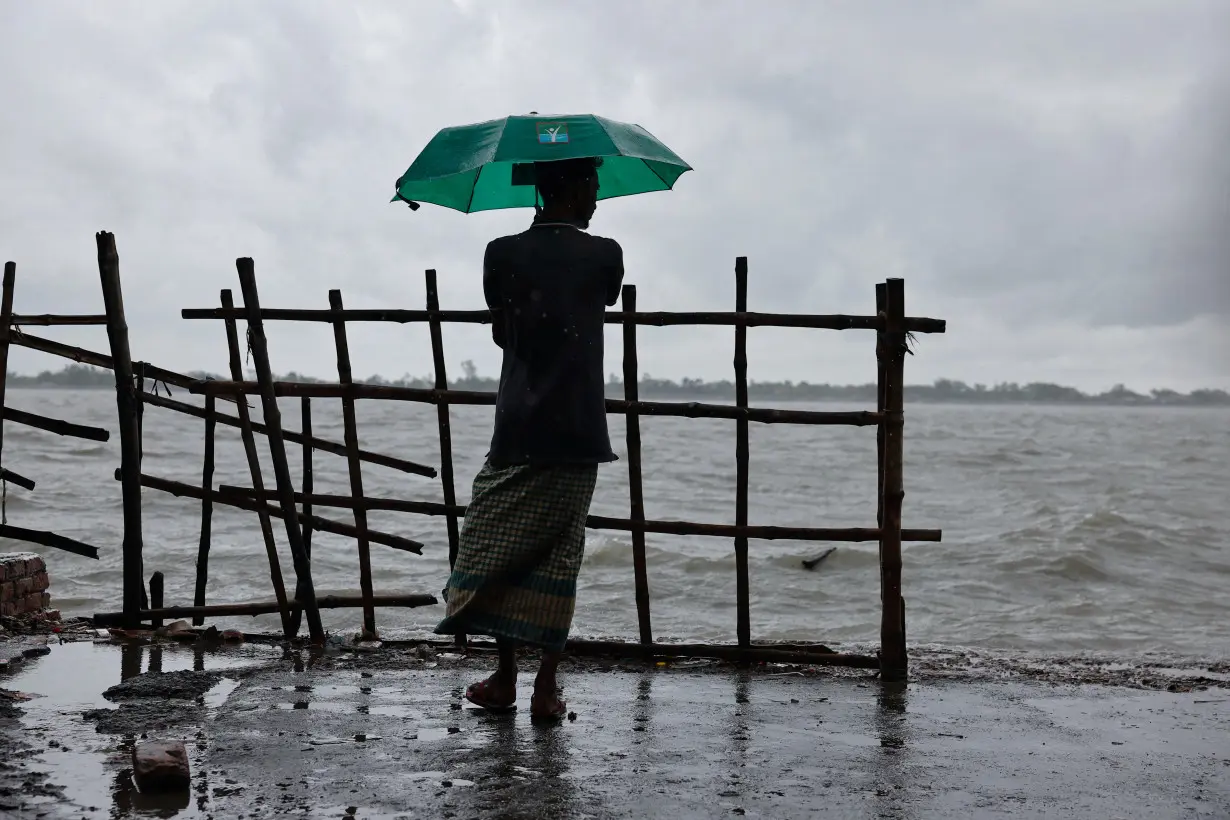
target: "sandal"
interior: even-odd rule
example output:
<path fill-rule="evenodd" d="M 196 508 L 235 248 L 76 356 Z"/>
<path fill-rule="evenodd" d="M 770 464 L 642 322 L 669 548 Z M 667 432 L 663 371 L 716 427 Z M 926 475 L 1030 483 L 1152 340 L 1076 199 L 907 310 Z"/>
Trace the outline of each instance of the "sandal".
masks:
<path fill-rule="evenodd" d="M 506 704 L 499 704 L 490 699 L 490 684 L 489 679 L 470 685 L 465 692 L 465 698 L 475 705 L 491 713 L 500 714 L 512 712 L 517 709 L 514 696 L 514 701 Z"/>

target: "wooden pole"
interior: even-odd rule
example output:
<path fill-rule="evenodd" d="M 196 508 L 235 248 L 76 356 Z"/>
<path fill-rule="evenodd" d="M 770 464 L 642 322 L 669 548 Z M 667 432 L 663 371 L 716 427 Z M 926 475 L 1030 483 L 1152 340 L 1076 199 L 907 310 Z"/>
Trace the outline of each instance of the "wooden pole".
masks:
<path fill-rule="evenodd" d="M 281 605 L 275 601 L 264 602 L 225 604 L 217 604 L 200 607 L 169 607 L 141 610 L 139 614 L 141 621 L 150 621 L 154 619 L 193 618 L 236 616 L 255 616 L 279 612 Z M 410 608 L 435 605 L 439 602 L 434 596 L 425 594 L 409 594 L 405 595 L 384 595 L 375 597 L 375 605 L 382 607 L 403 607 Z M 365 606 L 362 596 L 331 595 L 316 599 L 316 609 L 352 608 Z M 97 613 L 91 618 L 97 626 L 111 625 L 120 622 L 121 613 Z M 297 599 L 288 603 L 293 609 L 303 609 L 304 605 Z"/>
<path fill-rule="evenodd" d="M 106 429 L 77 424 L 9 407 L 2 407 L 0 413 L 5 421 L 35 428 L 58 435 L 100 442 L 109 442 L 109 431 Z M 0 356 L 3 360 L 3 364 L 7 368 L 7 356 L 8 344 L 5 340 Z M 0 401 L 4 396 L 3 384 L 0 383 Z"/>
<path fill-rule="evenodd" d="M 707 536 L 731 539 L 741 537 L 758 540 L 775 540 L 865 542 L 878 541 L 880 536 L 879 528 L 818 528 L 753 525 L 743 527 L 727 524 L 716 524 L 681 521 L 645 520 L 589 515 L 586 521 L 586 528 L 634 532 L 639 530 L 648 533 Z M 313 494 L 309 499 L 301 493 L 295 493 L 296 503 L 308 501 L 317 506 L 351 509 L 358 504 L 367 509 L 437 516 L 453 514 L 463 518 L 468 510 L 465 505 L 448 506 L 438 502 L 419 501 L 391 498 L 367 497 L 360 499 L 330 494 Z M 942 531 L 937 529 L 902 529 L 902 540 L 916 542 L 942 542 Z M 223 498 L 256 499 L 253 488 L 223 485 L 218 488 Z M 267 490 L 262 493 L 262 500 L 276 498 L 275 491 Z M 377 543 L 374 531 L 370 531 L 373 543 Z M 322 520 L 314 516 L 315 523 Z M 148 481 L 164 481 L 152 478 Z"/>
<path fill-rule="evenodd" d="M 149 598 L 151 610 L 161 610 L 164 605 L 164 585 L 165 581 L 163 573 L 160 570 L 152 574 L 149 584 Z M 160 617 L 155 617 L 151 619 L 151 628 L 158 629 L 163 626 L 163 619 Z"/>
<path fill-rule="evenodd" d="M 744 536 L 735 537 L 735 549 L 737 580 L 737 636 L 739 647 L 750 647 L 750 587 L 748 561 L 748 539 Z M 748 526 L 749 489 L 749 437 L 748 420 L 744 417 L 736 420 L 736 497 L 735 512 L 736 526 Z M 735 329 L 735 348 L 734 361 L 736 396 L 736 406 L 741 409 L 748 408 L 747 361 L 746 345 L 747 325 L 737 325 Z M 736 257 L 736 313 L 747 312 L 747 281 L 748 269 L 746 257 Z"/>
<path fill-rule="evenodd" d="M 12 315 L 12 324 L 18 326 L 69 326 L 102 325 L 107 324 L 107 315 L 63 315 L 43 314 L 41 315 Z"/>
<path fill-rule="evenodd" d="M 262 505 L 258 510 L 259 524 L 267 555 L 271 580 L 276 599 L 284 604 L 287 598 L 270 516 Z M 239 401 L 237 405 L 242 439 L 253 486 L 264 490 L 259 454 L 253 431 L 249 408 L 245 401 Z M 240 346 L 237 323 L 234 319 L 228 318 L 225 323 L 229 354 L 229 368 L 233 379 L 243 379 L 243 355 Z M 281 614 L 283 633 L 288 640 L 295 636 L 287 607 L 282 607 Z M 234 306 L 232 292 L 225 288 L 219 295 L 224 309 Z M 266 411 L 265 423 L 268 427 L 271 423 Z M 203 497 L 212 497 L 207 492 Z"/>
<path fill-rule="evenodd" d="M 885 406 L 887 367 L 887 341 L 885 329 L 877 330 L 876 345 L 877 375 L 877 402 L 876 411 L 882 418 L 876 429 L 877 449 L 877 527 L 882 530 L 884 511 L 884 461 L 886 428 L 883 419 Z M 875 285 L 875 296 L 877 316 L 883 317 L 886 322 L 887 286 L 884 282 Z M 879 541 L 879 552 L 881 572 L 881 597 L 883 601 L 884 580 L 883 573 L 883 542 L 881 537 Z"/>
<path fill-rule="evenodd" d="M 872 411 L 820 411 L 738 407 L 730 405 L 689 402 L 640 401 L 633 405 L 623 399 L 609 399 L 605 401 L 607 414 L 624 414 L 631 412 L 647 416 L 744 420 L 755 423 L 836 426 L 869 426 L 879 423 L 880 416 Z M 274 394 L 279 397 L 339 398 L 348 395 L 356 399 L 390 400 L 437 404 L 443 402 L 459 405 L 495 406 L 497 393 L 488 391 L 444 390 L 358 383 L 347 386 L 338 384 L 277 381 L 273 383 Z M 204 380 L 194 383 L 189 389 L 192 394 L 215 395 L 261 394 L 261 386 L 254 382 Z"/>
<path fill-rule="evenodd" d="M 629 316 L 621 311 L 606 311 L 604 324 L 622 324 L 631 321 L 639 325 L 656 326 L 704 325 L 711 326 L 784 327 L 842 330 L 860 329 L 873 330 L 878 326 L 876 316 L 750 313 L 746 312 L 642 312 Z M 343 317 L 347 322 L 383 322 L 402 323 L 429 322 L 433 317 L 432 311 L 397 309 L 353 309 L 346 311 Z M 329 310 L 270 308 L 262 310 L 261 318 L 268 321 L 298 321 L 332 323 L 335 319 Z M 439 312 L 439 321 L 452 323 L 487 324 L 492 321 L 489 310 L 449 310 Z M 945 320 L 920 317 L 907 318 L 907 331 L 918 333 L 944 333 L 946 326 Z M 181 318 L 190 320 L 236 318 L 243 318 L 243 313 L 213 309 L 182 309 Z"/>
<path fill-rule="evenodd" d="M 17 540 L 63 550 L 81 556 L 98 560 L 99 555 L 96 547 L 84 543 L 49 531 L 34 530 L 7 524 L 0 524 L 0 537 Z"/>
<path fill-rule="evenodd" d="M 280 506 L 258 501 L 248 492 L 243 494 L 229 493 L 221 489 L 211 492 L 214 504 L 256 512 L 264 511 L 273 518 L 283 518 L 284 514 Z M 142 474 L 141 481 L 144 487 L 176 496 L 200 500 L 205 496 L 201 488 L 192 484 Z M 423 544 L 414 540 L 370 529 L 367 534 L 369 542 L 416 554 L 422 554 Z M 354 526 L 313 515 L 311 520 L 314 531 L 327 532 L 348 538 L 357 538 L 358 532 Z M 292 514 L 302 522 L 302 516 L 298 509 L 292 507 Z M 296 494 L 296 501 L 302 497 Z"/>
<path fill-rule="evenodd" d="M 441 463 L 440 470 L 444 503 L 451 506 L 456 504 L 456 498 L 452 456 L 450 412 L 447 402 L 437 403 Z M 443 344 L 441 320 L 432 318 L 429 325 L 434 371 L 434 386 L 436 390 L 448 390 Z M 425 274 L 426 288 L 426 305 L 429 312 L 439 312 L 440 308 L 437 284 L 437 272 L 430 268 Z M 454 566 L 459 545 L 459 531 L 458 516 L 450 514 L 446 519 L 449 548 L 449 560 L 450 568 Z"/>
<path fill-rule="evenodd" d="M 275 478 L 289 544 L 300 585 L 305 591 L 305 610 L 311 641 L 316 644 L 323 644 L 325 639 L 323 627 L 317 606 L 310 561 L 305 551 L 293 496 L 294 492 L 281 429 L 281 417 L 273 387 L 273 380 L 264 331 L 252 258 L 240 258 L 237 263 L 242 293 L 247 311 L 253 361 L 261 388 L 264 420 L 269 429 L 267 436 L 275 472 Z"/>
<path fill-rule="evenodd" d="M 305 552 L 310 561 L 311 555 L 312 518 L 313 510 L 312 496 L 314 491 L 313 460 L 315 448 L 311 445 L 312 425 L 311 398 L 303 397 L 300 401 L 301 405 L 302 451 L 302 490 L 304 497 L 302 501 L 301 522 Z M 302 609 L 292 609 L 291 614 L 292 630 L 297 634 L 300 627 L 302 616 Z M 306 594 L 298 582 L 296 588 L 296 599 L 302 600 Z"/>
<path fill-rule="evenodd" d="M 59 357 L 105 369 L 114 370 L 114 360 L 111 356 L 82 348 L 64 344 L 26 333 L 9 339 L 12 345 L 40 351 Z M 200 380 L 146 363 L 144 367 L 146 376 L 158 382 L 188 389 Z M 237 401 L 233 396 L 220 396 L 224 401 L 231 402 Z"/>
<path fill-rule="evenodd" d="M 901 580 L 902 562 L 901 552 L 902 536 L 901 528 L 903 492 L 903 373 L 906 344 L 904 298 L 904 283 L 902 279 L 888 279 L 886 285 L 886 326 L 885 428 L 883 498 L 883 524 L 881 528 L 882 604 L 881 645 L 881 679 L 888 681 L 902 681 L 908 676 L 907 661 L 902 614 Z"/>
<path fill-rule="evenodd" d="M 360 450 L 360 458 L 364 461 L 408 473 L 434 478 L 437 474 L 435 468 L 398 458 L 365 450 Z M 289 430 L 283 430 L 284 441 L 306 445 L 313 449 L 345 457 L 348 453 L 344 444 Z M 141 397 L 143 403 L 203 419 L 207 418 L 204 410 L 198 406 L 152 393 L 144 393 Z M 242 429 L 243 425 L 240 418 L 219 412 L 213 418 L 218 424 Z M 256 434 L 267 435 L 269 429 L 261 422 L 251 421 L 250 428 Z M 207 395 L 222 395 L 207 391 Z"/>
<path fill-rule="evenodd" d="M 138 409 L 128 332 L 123 303 L 118 254 L 113 233 L 99 232 L 96 236 L 99 270 L 117 393 L 117 420 L 120 438 L 123 515 L 123 609 L 134 626 L 145 595 L 142 551 L 140 461 L 140 438 L 138 426 Z"/>
<path fill-rule="evenodd" d="M 371 602 L 373 594 L 366 510 L 357 505 L 353 511 L 356 528 L 360 574 L 360 588 L 364 599 L 362 640 L 378 640 L 375 622 L 374 607 Z M 350 397 L 342 397 L 344 437 L 348 453 L 348 464 L 352 498 L 364 497 L 355 410 L 354 399 Z M 339 382 L 344 386 L 353 382 L 346 330 L 344 321 L 340 320 L 333 325 L 335 341 Z M 330 308 L 339 314 L 343 307 L 341 292 L 335 289 L 329 291 Z"/>
<path fill-rule="evenodd" d="M 4 422 L 10 418 L 10 411 L 5 405 L 10 332 L 12 325 L 12 314 L 15 285 L 16 262 L 8 261 L 4 266 L 2 286 L 2 294 L 0 294 L 0 411 L 4 412 L 0 419 L 0 481 L 7 480 L 3 468 L 3 434 Z M 0 524 L 7 524 L 6 510 L 0 516 Z"/>
<path fill-rule="evenodd" d="M 205 405 L 205 434 L 202 485 L 201 527 L 197 561 L 194 602 L 197 607 L 205 606 L 208 575 L 208 561 L 211 544 L 212 514 L 212 498 L 215 455 L 215 437 L 216 425 L 214 397 L 207 395 Z M 194 625 L 199 626 L 203 624 L 203 618 L 194 618 Z"/>
<path fill-rule="evenodd" d="M 649 588 L 648 584 L 645 529 L 632 530 L 632 540 L 635 582 L 635 593 L 641 645 L 648 647 L 653 644 Z M 634 411 L 626 415 L 626 436 L 629 476 L 630 514 L 632 522 L 645 522 L 643 493 L 639 417 Z M 636 324 L 626 322 L 623 327 L 623 374 L 625 398 L 631 408 L 639 401 L 639 368 L 636 341 Z M 629 284 L 622 287 L 622 306 L 624 313 L 636 313 L 636 286 Z"/>
<path fill-rule="evenodd" d="M 436 270 L 430 268 L 425 272 L 426 306 L 429 316 L 429 331 L 433 357 L 434 383 L 435 390 L 448 390 L 448 385 L 442 333 L 442 323 L 438 317 L 440 309 Z M 443 497 L 447 507 L 456 506 L 456 495 L 452 453 L 450 408 L 445 400 L 437 403 L 438 430 L 440 451 L 440 473 Z M 459 547 L 460 536 L 458 516 L 450 511 L 446 518 L 446 527 L 449 549 L 448 555 L 450 569 L 455 565 Z M 456 645 L 463 648 L 467 645 L 468 635 L 459 632 L 454 638 Z"/>

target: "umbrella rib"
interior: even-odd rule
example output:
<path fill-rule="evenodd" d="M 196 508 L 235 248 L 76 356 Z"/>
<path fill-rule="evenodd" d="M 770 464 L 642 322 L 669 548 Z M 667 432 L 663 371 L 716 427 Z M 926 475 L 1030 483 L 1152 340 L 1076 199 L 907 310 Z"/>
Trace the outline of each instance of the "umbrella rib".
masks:
<path fill-rule="evenodd" d="M 480 166 L 477 174 L 471 187 L 471 192 L 467 204 L 465 213 L 471 213 L 471 210 L 475 194 L 483 171 L 487 166 L 485 163 L 484 165 Z"/>

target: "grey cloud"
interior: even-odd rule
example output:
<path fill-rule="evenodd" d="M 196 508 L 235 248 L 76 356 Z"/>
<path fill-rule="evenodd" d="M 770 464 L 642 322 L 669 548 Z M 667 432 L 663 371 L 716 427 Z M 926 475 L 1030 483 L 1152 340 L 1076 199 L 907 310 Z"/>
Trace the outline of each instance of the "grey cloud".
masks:
<path fill-rule="evenodd" d="M 1037 343 L 1042 365 L 1089 380 L 1092 364 L 1072 365 L 1057 338 L 1089 350 L 1092 339 L 1120 338 L 1114 324 L 1171 330 L 1122 336 L 1133 344 L 1188 345 L 1208 315 L 1228 317 L 1230 96 L 1221 33 L 1230 29 L 1230 4 L 1191 0 L 1159 2 L 856 4 L 625 1 L 602 8 L 556 0 L 533 3 L 114 3 L 102 8 L 48 1 L 6 6 L 0 30 L 0 70 L 17 80 L 0 87 L 0 256 L 19 261 L 19 308 L 95 311 L 92 231 L 117 231 L 136 338 L 172 367 L 219 367 L 219 328 L 178 320 L 180 307 L 215 304 L 219 287 L 234 286 L 234 257 L 254 256 L 266 304 L 321 307 L 328 287 L 343 287 L 348 305 L 420 305 L 423 267 L 438 267 L 446 305 L 478 307 L 477 271 L 486 239 L 524 225 L 525 213 L 466 215 L 386 204 L 394 181 L 438 127 L 531 110 L 592 110 L 645 124 L 697 167 L 671 193 L 603 203 L 594 230 L 620 238 L 643 305 L 656 309 L 727 308 L 732 304 L 734 255 L 751 256 L 751 302 L 759 310 L 859 311 L 869 308 L 872 283 L 894 274 L 907 277 L 911 305 L 954 320 L 949 338 L 929 341 L 917 373 L 993 381 L 1033 367 L 1004 350 L 991 362 L 974 330 L 1004 320 Z M 864 381 L 863 339 L 805 346 L 761 335 L 761 376 Z M 656 374 L 722 376 L 729 370 L 726 335 L 707 331 L 648 333 L 642 359 Z M 427 372 L 431 358 L 416 330 L 356 330 L 354 345 L 363 372 Z M 313 329 L 282 326 L 273 344 L 281 368 L 328 372 L 331 339 Z M 450 362 L 472 357 L 492 373 L 496 355 L 483 334 L 449 329 Z M 1152 350 L 1135 372 L 1107 363 L 1107 381 L 1165 382 L 1164 354 Z M 1208 362 L 1205 381 L 1226 384 L 1230 374 L 1226 360 Z"/>

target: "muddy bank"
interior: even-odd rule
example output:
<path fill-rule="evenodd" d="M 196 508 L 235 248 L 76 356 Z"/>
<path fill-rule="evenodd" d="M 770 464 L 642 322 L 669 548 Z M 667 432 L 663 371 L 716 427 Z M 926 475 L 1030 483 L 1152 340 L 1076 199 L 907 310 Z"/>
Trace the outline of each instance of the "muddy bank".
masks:
<path fill-rule="evenodd" d="M 12 683 L 47 696 L 21 703 L 21 729 L 38 753 L 25 761 L 27 770 L 45 771 L 47 794 L 27 797 L 50 817 L 126 817 L 147 809 L 181 817 L 721 817 L 1226 817 L 1230 806 L 1230 686 L 1217 668 L 1120 669 L 1091 662 L 1066 672 L 990 663 L 985 657 L 917 654 L 918 678 L 907 687 L 888 687 L 863 671 L 763 667 L 747 671 L 704 661 L 655 665 L 576 658 L 565 661 L 560 678 L 576 721 L 546 728 L 530 725 L 527 710 L 503 717 L 484 714 L 463 701 L 464 687 L 490 669 L 490 656 L 466 657 L 445 648 L 329 646 L 323 653 L 248 645 L 218 650 L 139 644 L 54 648 Z M 154 803 L 133 789 L 127 768 L 132 745 L 142 737 L 186 740 L 193 772 L 190 792 Z M 40 692 L 60 678 L 57 670 L 84 662 L 99 671 L 92 690 Z M 1119 674 L 1133 688 L 1070 682 L 1083 676 L 1109 679 Z M 526 655 L 520 697 L 527 706 L 533 659 Z"/>

